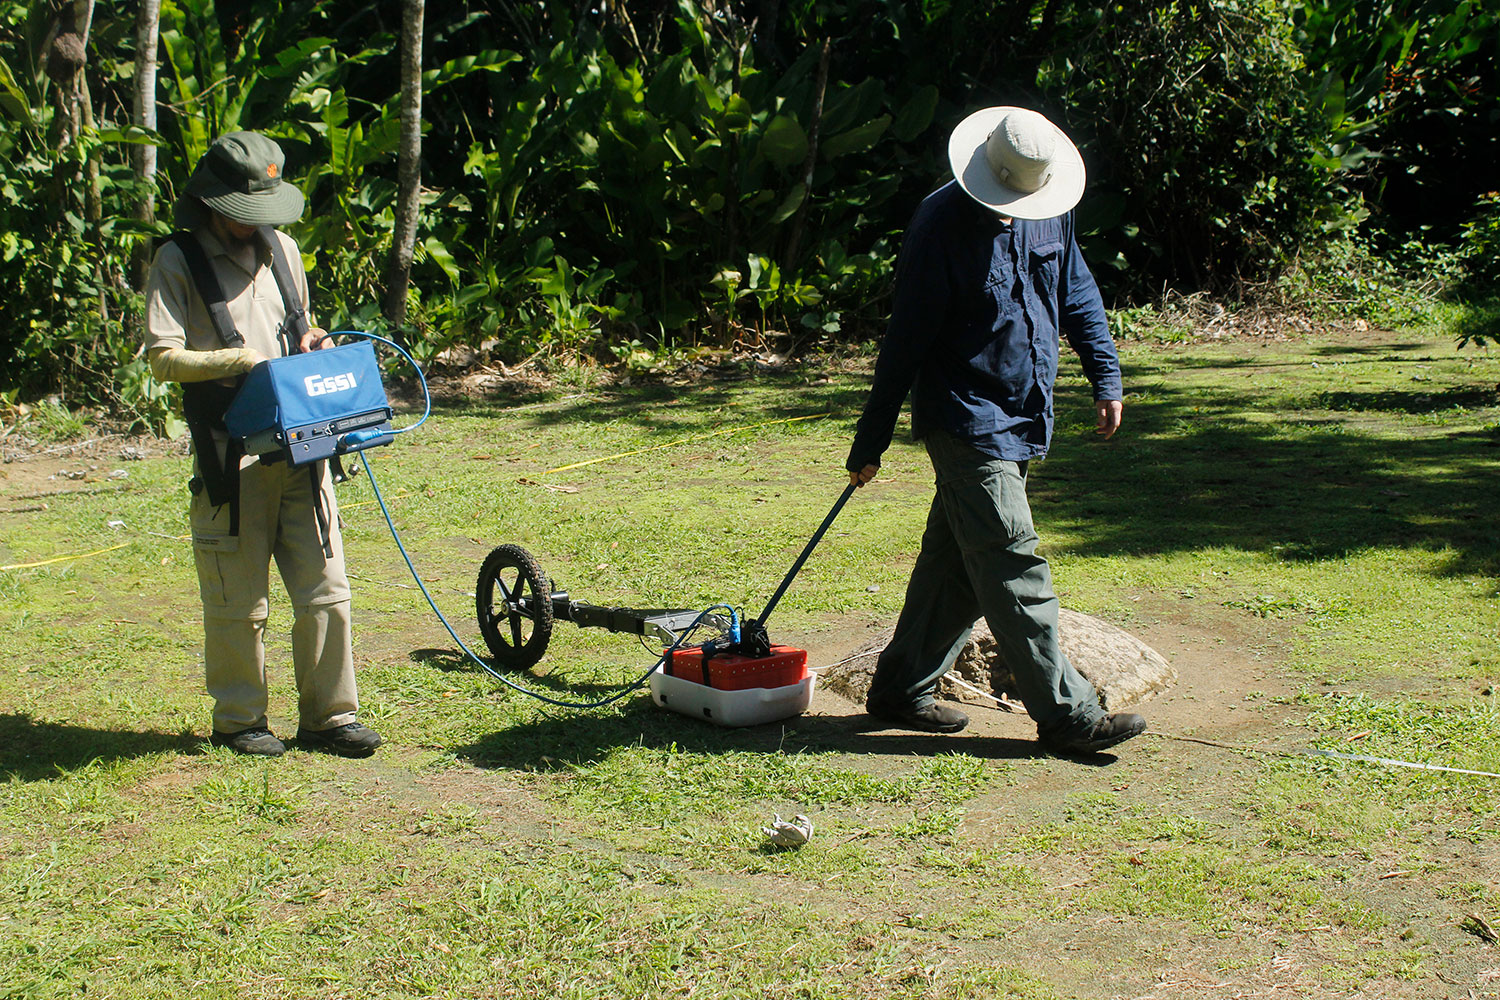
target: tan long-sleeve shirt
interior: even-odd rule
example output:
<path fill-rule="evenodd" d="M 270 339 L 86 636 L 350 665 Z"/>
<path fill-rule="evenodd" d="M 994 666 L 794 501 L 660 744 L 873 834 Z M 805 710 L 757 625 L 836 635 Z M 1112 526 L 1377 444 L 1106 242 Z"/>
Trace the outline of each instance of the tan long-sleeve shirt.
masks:
<path fill-rule="evenodd" d="M 245 339 L 245 347 L 269 358 L 284 355 L 276 334 L 287 313 L 272 270 L 269 251 L 257 241 L 227 249 L 206 226 L 194 231 L 221 285 L 234 326 Z M 181 248 L 169 242 L 159 250 L 148 281 L 145 347 L 149 352 L 161 347 L 210 352 L 224 348 L 213 325 L 207 305 L 197 291 Z M 288 260 L 293 283 L 305 307 L 309 303 L 307 281 L 299 249 L 290 237 L 278 231 L 276 235 Z M 314 325 L 309 310 L 309 325 Z"/>

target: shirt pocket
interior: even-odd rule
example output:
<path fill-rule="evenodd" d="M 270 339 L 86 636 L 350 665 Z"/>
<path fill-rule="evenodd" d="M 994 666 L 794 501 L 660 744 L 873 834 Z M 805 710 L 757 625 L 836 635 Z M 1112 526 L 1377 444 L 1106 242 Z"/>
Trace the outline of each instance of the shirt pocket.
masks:
<path fill-rule="evenodd" d="M 1039 244 L 1030 248 L 1028 254 L 1028 270 L 1033 289 L 1041 298 L 1050 299 L 1056 295 L 1060 274 L 1062 247 L 1060 242 L 1053 241 Z"/>
<path fill-rule="evenodd" d="M 1007 259 L 997 255 L 989 261 L 988 268 L 975 267 L 973 283 L 964 297 L 963 321 L 953 331 L 952 349 L 959 358 L 970 361 L 995 353 L 994 343 L 1001 318 L 1013 307 L 1014 271 Z"/>

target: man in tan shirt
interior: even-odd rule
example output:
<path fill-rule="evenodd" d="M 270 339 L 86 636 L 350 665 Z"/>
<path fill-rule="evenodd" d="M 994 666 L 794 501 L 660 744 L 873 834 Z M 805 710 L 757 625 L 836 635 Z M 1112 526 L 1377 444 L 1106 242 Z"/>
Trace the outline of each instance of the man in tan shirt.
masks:
<path fill-rule="evenodd" d="M 277 756 L 286 748 L 268 727 L 264 635 L 269 609 L 269 566 L 274 559 L 294 608 L 292 638 L 299 721 L 298 739 L 303 745 L 352 757 L 370 756 L 382 741 L 377 733 L 357 721 L 358 702 L 352 655 L 350 600 L 335 494 L 322 462 L 299 468 L 247 458 L 223 428 L 223 408 L 243 374 L 266 359 L 330 345 L 307 317 L 307 281 L 296 242 L 271 227 L 295 222 L 305 206 L 301 192 L 281 178 L 285 158 L 276 142 L 252 132 L 235 132 L 217 138 L 196 167 L 175 212 L 180 233 L 162 247 L 153 264 L 147 292 L 146 350 L 156 378 L 183 383 L 196 447 L 189 517 L 204 613 L 206 682 L 214 704 L 211 743 L 240 753 Z M 212 297 L 227 308 L 228 323 L 215 321 Z M 219 285 L 205 298 L 204 273 Z M 275 275 L 278 254 L 283 281 Z"/>

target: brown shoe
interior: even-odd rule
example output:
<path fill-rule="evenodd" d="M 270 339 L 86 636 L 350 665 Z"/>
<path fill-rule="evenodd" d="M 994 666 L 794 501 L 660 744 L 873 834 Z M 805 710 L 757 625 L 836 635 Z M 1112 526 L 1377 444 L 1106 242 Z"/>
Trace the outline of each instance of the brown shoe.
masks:
<path fill-rule="evenodd" d="M 956 733 L 964 729 L 969 721 L 967 715 L 958 710 L 935 703 L 919 708 L 909 706 L 895 707 L 871 699 L 866 705 L 867 713 L 876 718 L 893 723 L 902 728 L 925 732 L 944 734 Z"/>
<path fill-rule="evenodd" d="M 1040 739 L 1044 746 L 1052 752 L 1067 755 L 1086 755 L 1100 752 L 1143 733 L 1147 727 L 1147 722 L 1142 716 L 1131 713 L 1117 713 L 1102 718 L 1086 730 L 1066 737 Z"/>

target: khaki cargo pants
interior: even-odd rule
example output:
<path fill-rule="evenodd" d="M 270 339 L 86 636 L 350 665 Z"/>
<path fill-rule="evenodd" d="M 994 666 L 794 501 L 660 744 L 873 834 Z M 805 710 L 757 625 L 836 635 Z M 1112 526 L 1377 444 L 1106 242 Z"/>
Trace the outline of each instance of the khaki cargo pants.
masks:
<path fill-rule="evenodd" d="M 350 601 L 336 501 L 328 472 L 320 468 L 317 490 L 307 467 L 293 468 L 283 461 L 268 466 L 251 459 L 241 467 L 239 536 L 230 535 L 230 505 L 212 506 L 203 490 L 191 498 L 190 513 L 194 552 L 204 612 L 206 683 L 214 702 L 213 730 L 228 734 L 267 725 L 268 692 L 263 637 L 269 610 L 269 566 L 274 559 L 293 606 L 292 653 L 300 726 L 319 731 L 355 721 L 358 707 L 352 652 Z M 327 514 L 332 555 L 325 555 L 314 498 Z"/>

